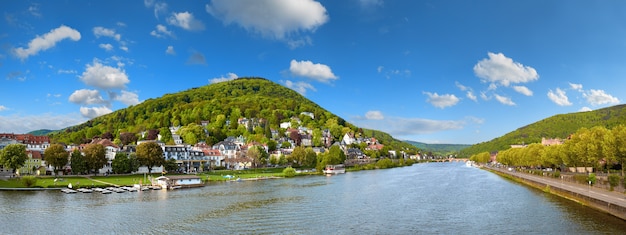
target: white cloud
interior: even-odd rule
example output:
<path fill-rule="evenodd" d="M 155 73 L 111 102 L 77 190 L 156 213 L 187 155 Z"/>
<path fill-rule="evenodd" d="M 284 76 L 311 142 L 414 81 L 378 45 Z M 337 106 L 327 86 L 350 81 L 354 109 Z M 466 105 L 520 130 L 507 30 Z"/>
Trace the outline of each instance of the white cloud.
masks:
<path fill-rule="evenodd" d="M 119 101 L 127 105 L 136 105 L 142 102 L 140 100 L 139 102 L 138 94 L 136 94 L 136 93 L 124 90 L 122 90 L 120 95 L 115 95 L 113 99 L 114 100 Z"/>
<path fill-rule="evenodd" d="M 201 53 L 197 52 L 193 52 L 191 56 L 188 58 L 187 63 L 187 64 L 194 65 L 206 65 L 206 60 L 205 56 Z"/>
<path fill-rule="evenodd" d="M 294 90 L 304 96 L 305 95 L 306 95 L 307 90 L 311 90 L 316 91 L 315 86 L 314 88 L 311 84 L 304 82 L 293 82 L 289 80 L 286 80 L 285 82 L 285 86 L 293 90 Z"/>
<path fill-rule="evenodd" d="M 111 113 L 113 111 L 108 108 L 103 106 L 101 107 L 82 107 L 80 108 L 80 112 L 82 116 L 90 119 L 107 114 Z"/>
<path fill-rule="evenodd" d="M 292 75 L 300 77 L 304 77 L 313 79 L 318 81 L 327 83 L 338 78 L 331 70 L 329 66 L 322 64 L 318 64 L 320 63 L 315 64 L 310 61 L 301 61 L 291 60 L 290 65 L 290 71 Z"/>
<path fill-rule="evenodd" d="M 161 14 L 167 12 L 167 7 L 169 6 L 165 3 L 163 2 L 157 2 L 154 0 L 144 0 L 144 3 L 145 7 L 149 8 L 154 7 L 154 12 L 155 18 L 159 19 L 158 18 L 159 14 Z"/>
<path fill-rule="evenodd" d="M 380 73 L 383 71 L 384 67 L 385 66 L 378 66 L 377 68 L 377 72 Z"/>
<path fill-rule="evenodd" d="M 227 25 L 234 23 L 249 31 L 257 33 L 267 38 L 285 41 L 300 40 L 296 39 L 300 33 L 307 32 L 313 32 L 319 27 L 327 22 L 329 18 L 325 8 L 321 3 L 313 0 L 257 0 L 253 1 L 241 0 L 214 0 L 205 6 L 207 12 Z"/>
<path fill-rule="evenodd" d="M 513 86 L 513 89 L 517 92 L 524 95 L 528 96 L 532 96 L 533 94 L 533 92 L 531 90 L 524 86 Z"/>
<path fill-rule="evenodd" d="M 525 83 L 537 80 L 539 76 L 534 68 L 527 66 L 525 66 L 508 58 L 501 53 L 496 54 L 489 52 L 488 54 L 489 58 L 479 61 L 473 68 L 476 75 L 484 81 L 486 82 L 495 83 L 508 87 L 510 84 Z"/>
<path fill-rule="evenodd" d="M 597 105 L 610 104 L 617 104 L 620 102 L 619 99 L 608 94 L 603 90 L 599 90 L 591 89 L 590 90 L 584 93 L 583 92 L 583 97 L 585 97 L 588 103 L 595 106 Z"/>
<path fill-rule="evenodd" d="M 4 111 L 9 109 L 5 106 L 1 105 L 0 105 L 0 111 Z"/>
<path fill-rule="evenodd" d="M 211 84 L 216 83 L 227 81 L 229 81 L 234 80 L 238 78 L 238 75 L 234 73 L 228 73 L 227 76 L 224 76 L 217 78 L 210 79 L 209 81 Z"/>
<path fill-rule="evenodd" d="M 477 97 L 478 96 L 474 95 L 473 91 L 467 91 L 466 96 L 468 98 L 471 100 L 475 101 L 476 103 L 477 101 Z"/>
<path fill-rule="evenodd" d="M 175 38 L 175 36 L 172 31 L 169 31 L 166 26 L 159 24 L 158 23 L 155 30 L 151 31 L 150 35 L 151 35 L 158 38 L 164 38 L 168 37 Z"/>
<path fill-rule="evenodd" d="M 85 84 L 99 88 L 104 89 L 118 88 L 121 89 L 125 88 L 125 84 L 130 82 L 125 72 L 119 68 L 116 68 L 101 64 L 96 58 L 94 60 L 92 65 L 87 64 L 86 69 L 80 77 L 80 78 Z"/>
<path fill-rule="evenodd" d="M 165 52 L 167 53 L 165 54 L 174 55 L 176 54 L 176 51 L 175 51 L 173 46 L 168 46 Z"/>
<path fill-rule="evenodd" d="M 76 113 L 72 114 L 60 115 L 47 113 L 36 116 L 19 116 L 15 115 L 9 116 L 0 116 L 0 131 L 12 133 L 25 133 L 36 130 L 42 129 L 59 130 L 71 126 L 78 125 L 86 120 Z"/>
<path fill-rule="evenodd" d="M 116 41 L 120 41 L 121 39 L 121 35 L 116 33 L 115 30 L 97 26 L 98 27 L 94 27 L 92 31 L 97 38 L 102 37 L 110 37 L 116 40 Z"/>
<path fill-rule="evenodd" d="M 582 108 L 577 111 L 580 112 L 585 112 L 592 111 L 592 109 L 588 107 L 582 107 Z"/>
<path fill-rule="evenodd" d="M 459 98 L 452 94 L 439 95 L 436 93 L 425 92 L 423 93 L 429 96 L 429 98 L 427 99 L 427 103 L 428 102 L 434 106 L 442 109 L 448 107 L 456 105 L 460 100 Z"/>
<path fill-rule="evenodd" d="M 384 118 L 384 114 L 383 116 L 382 112 L 375 110 L 371 111 L 366 112 L 365 117 L 366 119 L 371 120 L 383 120 Z"/>
<path fill-rule="evenodd" d="M 580 84 L 569 83 L 570 87 L 570 88 L 575 90 L 580 91 L 582 92 L 583 90 L 583 86 L 584 85 Z"/>
<path fill-rule="evenodd" d="M 498 95 L 499 94 L 496 94 L 494 95 L 497 101 L 503 104 L 511 106 L 517 105 L 511 100 L 511 98 Z"/>
<path fill-rule="evenodd" d="M 75 70 L 68 70 L 60 69 L 56 72 L 59 74 L 76 74 L 79 73 Z"/>
<path fill-rule="evenodd" d="M 572 105 L 567 96 L 565 91 L 561 90 L 560 88 L 556 88 L 556 91 L 549 90 L 548 94 L 547 94 L 550 100 L 556 104 L 560 106 L 568 106 Z"/>
<path fill-rule="evenodd" d="M 108 44 L 99 44 L 99 47 L 107 51 L 111 51 L 113 48 L 113 46 L 112 45 L 107 43 Z"/>
<path fill-rule="evenodd" d="M 36 55 L 40 51 L 46 50 L 55 46 L 57 42 L 61 41 L 65 39 L 69 39 L 75 41 L 80 40 L 81 34 L 76 30 L 66 26 L 64 24 L 59 27 L 54 29 L 47 33 L 42 36 L 38 36 L 32 40 L 28 44 L 28 48 L 17 47 L 13 51 L 14 55 L 23 60 L 27 58 L 32 55 Z"/>
<path fill-rule="evenodd" d="M 77 90 L 72 93 L 69 98 L 69 101 L 76 104 L 86 105 L 99 104 L 108 104 L 109 102 L 103 99 L 99 91 L 98 90 L 80 89 L 82 90 Z"/>
<path fill-rule="evenodd" d="M 204 24 L 200 21 L 194 18 L 193 14 L 188 12 L 181 12 L 179 13 L 172 13 L 172 14 L 167 20 L 167 22 L 171 25 L 177 26 L 190 31 L 199 31 L 204 30 Z"/>

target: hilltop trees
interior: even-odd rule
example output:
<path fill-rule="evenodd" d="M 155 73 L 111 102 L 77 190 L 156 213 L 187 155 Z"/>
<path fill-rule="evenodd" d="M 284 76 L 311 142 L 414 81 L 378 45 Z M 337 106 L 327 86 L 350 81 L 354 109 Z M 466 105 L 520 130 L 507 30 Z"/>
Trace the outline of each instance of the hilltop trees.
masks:
<path fill-rule="evenodd" d="M 0 151 L 0 163 L 4 166 L 12 169 L 13 174 L 15 174 L 17 169 L 24 165 L 27 158 L 26 150 L 26 146 L 21 144 L 9 144 Z"/>
<path fill-rule="evenodd" d="M 137 146 L 136 152 L 137 158 L 140 163 L 148 168 L 148 173 L 151 173 L 153 166 L 159 166 L 163 165 L 164 161 L 163 155 L 163 151 L 159 145 L 155 142 L 147 142 L 141 144 Z"/>
<path fill-rule="evenodd" d="M 54 170 L 55 174 L 62 170 L 62 169 L 68 162 L 69 153 L 65 150 L 65 147 L 59 144 L 51 144 L 44 152 L 44 160 L 50 165 L 54 166 Z"/>

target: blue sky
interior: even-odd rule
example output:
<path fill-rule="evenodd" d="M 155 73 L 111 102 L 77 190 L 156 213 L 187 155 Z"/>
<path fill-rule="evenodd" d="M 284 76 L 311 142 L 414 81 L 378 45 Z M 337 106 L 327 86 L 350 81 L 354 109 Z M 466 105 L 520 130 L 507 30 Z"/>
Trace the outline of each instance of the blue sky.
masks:
<path fill-rule="evenodd" d="M 490 140 L 526 125 L 557 114 L 594 110 L 623 103 L 626 78 L 626 1 L 545 1 L 541 0 L 515 1 L 488 0 L 470 1 L 440 1 L 344 0 L 340 1 L 287 0 L 125 1 L 10 1 L 0 1 L 0 132 L 23 133 L 39 129 L 60 129 L 152 98 L 238 77 L 259 76 L 294 89 L 328 110 L 359 126 L 385 131 L 397 138 L 432 143 L 472 144 Z"/>

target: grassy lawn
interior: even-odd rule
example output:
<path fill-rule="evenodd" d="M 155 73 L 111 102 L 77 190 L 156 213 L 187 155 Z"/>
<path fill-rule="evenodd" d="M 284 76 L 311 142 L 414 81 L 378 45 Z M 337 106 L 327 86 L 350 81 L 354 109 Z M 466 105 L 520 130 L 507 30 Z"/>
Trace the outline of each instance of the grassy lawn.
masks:
<path fill-rule="evenodd" d="M 209 172 L 205 172 L 200 175 L 207 177 L 202 177 L 203 180 L 214 181 L 224 181 L 235 180 L 238 178 L 244 179 L 268 177 L 283 177 L 282 170 L 283 172 L 283 168 L 264 168 L 260 169 L 235 170 L 218 170 Z M 226 177 L 228 176 L 233 176 L 230 178 Z"/>

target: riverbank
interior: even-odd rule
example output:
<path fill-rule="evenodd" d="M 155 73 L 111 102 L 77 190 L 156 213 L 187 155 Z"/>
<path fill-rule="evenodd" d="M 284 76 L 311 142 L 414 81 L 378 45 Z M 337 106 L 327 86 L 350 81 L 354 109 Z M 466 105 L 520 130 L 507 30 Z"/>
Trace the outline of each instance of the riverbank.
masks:
<path fill-rule="evenodd" d="M 516 181 L 542 190 L 580 203 L 587 206 L 600 210 L 617 217 L 626 220 L 626 195 L 619 192 L 605 190 L 570 182 L 560 180 L 556 178 L 544 177 L 513 171 L 509 171 L 503 168 L 498 168 L 484 167 L 482 168 Z"/>

